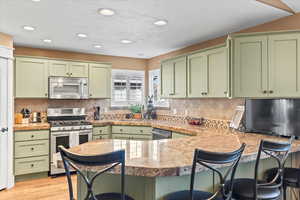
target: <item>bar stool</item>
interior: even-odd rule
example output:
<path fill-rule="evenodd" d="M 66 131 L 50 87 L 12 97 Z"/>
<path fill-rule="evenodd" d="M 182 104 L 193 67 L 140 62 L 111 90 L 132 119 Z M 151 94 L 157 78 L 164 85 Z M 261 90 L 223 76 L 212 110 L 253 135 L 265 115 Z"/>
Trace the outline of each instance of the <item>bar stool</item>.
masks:
<path fill-rule="evenodd" d="M 76 170 L 77 174 L 79 174 L 82 178 L 87 187 L 87 193 L 84 199 L 87 200 L 134 200 L 134 199 L 125 194 L 125 151 L 123 150 L 113 152 L 101 155 L 85 156 L 74 154 L 70 152 L 62 146 L 59 146 L 58 148 L 60 152 L 66 172 L 69 189 L 70 200 L 75 200 L 73 192 L 73 186 L 70 171 L 70 167 Z M 94 194 L 93 189 L 93 185 L 97 177 L 106 172 L 114 168 L 119 165 L 121 165 L 121 193 L 110 193 Z M 92 177 L 89 177 L 82 172 L 83 171 L 78 168 L 79 164 L 81 166 L 85 166 L 89 167 L 94 166 L 103 166 L 109 165 L 109 166 L 93 175 Z"/>
<path fill-rule="evenodd" d="M 227 200 L 231 199 L 231 191 L 225 192 L 224 188 L 224 184 L 228 176 L 230 175 L 230 182 L 232 182 L 235 174 L 235 172 L 242 154 L 245 148 L 245 144 L 241 144 L 243 145 L 237 150 L 233 152 L 229 153 L 224 153 L 210 152 L 198 149 L 195 150 L 191 176 L 190 186 L 190 190 L 186 190 L 172 193 L 167 195 L 164 199 L 167 200 Z M 194 182 L 196 171 L 196 165 L 199 164 L 218 174 L 220 181 L 220 185 L 217 191 L 213 193 L 202 191 L 198 191 L 194 190 Z M 224 175 L 217 169 L 213 166 L 219 165 L 223 165 L 225 164 L 229 165 L 229 168 Z"/>
<path fill-rule="evenodd" d="M 293 188 L 300 189 L 300 169 L 298 168 L 284 168 L 283 175 L 283 199 L 286 200 L 287 198 L 286 193 L 287 195 L 287 188 Z M 278 169 L 279 168 L 273 168 L 271 169 L 266 171 L 266 176 L 268 181 L 274 179 L 275 175 L 276 176 Z M 300 197 L 300 194 L 299 195 Z"/>
<path fill-rule="evenodd" d="M 235 179 L 233 185 L 232 195 L 233 199 L 240 200 L 276 200 L 281 198 L 282 181 L 283 170 L 285 162 L 288 156 L 293 138 L 287 143 L 274 142 L 262 140 L 260 143 L 258 154 L 256 160 L 254 174 L 254 179 L 246 178 Z M 258 180 L 258 171 L 261 157 L 262 153 L 268 154 L 271 158 L 275 159 L 279 169 L 274 177 L 271 181 L 262 181 Z"/>

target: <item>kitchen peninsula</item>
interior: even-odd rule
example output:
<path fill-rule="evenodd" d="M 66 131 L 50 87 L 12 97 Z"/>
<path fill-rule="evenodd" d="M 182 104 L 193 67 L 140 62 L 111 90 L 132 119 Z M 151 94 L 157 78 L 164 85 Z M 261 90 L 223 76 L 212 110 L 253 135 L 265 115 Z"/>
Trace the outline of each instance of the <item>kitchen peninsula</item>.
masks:
<path fill-rule="evenodd" d="M 241 163 L 236 175 L 238 177 L 253 177 L 253 167 L 259 143 L 261 139 L 277 140 L 287 140 L 282 138 L 270 136 L 254 134 L 247 134 L 220 128 L 194 128 L 188 125 L 176 125 L 173 123 L 166 123 L 152 122 L 150 126 L 158 126 L 175 130 L 179 130 L 191 136 L 177 139 L 153 140 L 146 141 L 124 140 L 116 140 L 112 139 L 98 140 L 90 142 L 71 148 L 71 152 L 83 155 L 90 155 L 101 154 L 122 149 L 126 150 L 126 193 L 138 200 L 162 200 L 166 194 L 179 190 L 188 189 L 190 178 L 190 173 L 194 149 L 198 148 L 210 151 L 229 152 L 238 148 L 243 142 L 247 144 Z M 114 192 L 121 191 L 118 184 L 119 180 L 118 169 L 102 176 L 97 181 L 96 185 L 98 192 Z M 198 168 L 196 185 L 196 189 L 212 190 L 213 182 L 218 179 L 213 180 L 211 174 L 206 171 L 202 168 Z M 295 141 L 291 155 L 287 163 L 287 167 L 294 165 L 296 152 L 300 151 L 300 141 Z M 79 177 L 78 182 L 78 199 L 82 199 L 85 194 L 85 187 Z M 261 174 L 266 169 L 272 166 L 273 162 L 269 159 L 265 157 L 266 159 L 262 160 L 262 169 L 260 169 Z M 130 123 L 132 125 L 136 123 L 142 126 L 151 122 L 120 121 L 122 125 Z M 93 173 L 100 169 L 97 167 L 89 167 L 88 172 Z M 101 184 L 105 181 L 105 185 Z"/>

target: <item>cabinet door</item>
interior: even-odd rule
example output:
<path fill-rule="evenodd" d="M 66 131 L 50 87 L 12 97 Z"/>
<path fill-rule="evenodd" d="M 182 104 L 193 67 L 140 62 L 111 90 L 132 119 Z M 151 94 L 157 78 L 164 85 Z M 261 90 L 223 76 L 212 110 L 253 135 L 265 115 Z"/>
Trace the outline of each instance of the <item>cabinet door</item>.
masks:
<path fill-rule="evenodd" d="M 205 93 L 209 92 L 208 91 L 207 66 L 207 56 L 203 53 L 198 53 L 188 57 L 188 85 L 188 94 L 187 92 L 188 97 L 205 97 Z"/>
<path fill-rule="evenodd" d="M 228 95 L 228 90 L 229 86 L 228 81 L 229 77 L 228 60 L 228 48 L 224 47 L 220 48 L 218 48 L 207 52 L 207 62 L 208 68 L 207 66 L 208 72 L 207 76 L 208 78 L 208 95 L 205 96 L 212 97 L 227 97 Z"/>
<path fill-rule="evenodd" d="M 175 98 L 185 98 L 186 96 L 186 73 L 187 69 L 186 64 L 186 57 L 182 57 L 184 58 L 181 58 L 174 60 L 174 88 L 175 92 L 173 96 Z"/>
<path fill-rule="evenodd" d="M 16 58 L 15 75 L 15 84 L 16 88 L 15 94 L 17 98 L 47 98 L 48 96 L 48 61 L 43 59 L 27 58 Z"/>
<path fill-rule="evenodd" d="M 111 70 L 110 65 L 104 64 L 90 64 L 89 67 L 89 89 L 90 97 L 93 98 L 110 98 L 111 96 Z"/>
<path fill-rule="evenodd" d="M 163 63 L 162 62 L 161 69 L 161 91 L 162 97 L 169 98 L 173 95 L 174 95 L 175 91 L 174 84 L 174 67 L 173 62 L 168 61 Z"/>
<path fill-rule="evenodd" d="M 268 67 L 267 36 L 249 36 L 247 37 L 236 38 L 234 41 L 234 67 L 233 76 L 234 92 L 233 97 L 267 97 L 268 79 Z"/>
<path fill-rule="evenodd" d="M 62 61 L 50 60 L 49 63 L 49 76 L 69 76 L 68 69 L 68 62 Z"/>
<path fill-rule="evenodd" d="M 291 34 L 273 35 L 269 36 L 269 47 L 268 45 L 269 53 L 269 88 L 268 92 L 270 97 L 299 97 L 299 85 L 300 87 L 299 79 L 300 71 L 299 73 L 300 51 L 300 34 L 296 33 Z"/>
<path fill-rule="evenodd" d="M 69 75 L 72 77 L 88 77 L 88 65 L 89 65 L 88 63 L 78 62 L 70 62 L 69 65 Z"/>

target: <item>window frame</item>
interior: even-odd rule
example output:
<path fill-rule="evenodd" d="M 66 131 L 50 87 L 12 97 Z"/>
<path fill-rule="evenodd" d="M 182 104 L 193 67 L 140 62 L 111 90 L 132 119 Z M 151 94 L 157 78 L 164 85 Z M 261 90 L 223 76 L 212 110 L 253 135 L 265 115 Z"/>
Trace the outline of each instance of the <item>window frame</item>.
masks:
<path fill-rule="evenodd" d="M 157 75 L 158 77 L 158 91 L 157 89 L 158 95 L 159 101 L 157 102 L 155 100 L 153 101 L 154 107 L 159 108 L 165 109 L 169 109 L 170 108 L 170 104 L 169 99 L 163 99 L 165 102 L 164 103 L 160 102 L 158 102 L 161 100 L 161 73 L 160 69 L 153 69 L 148 71 L 148 94 L 149 96 L 154 95 L 153 77 Z"/>

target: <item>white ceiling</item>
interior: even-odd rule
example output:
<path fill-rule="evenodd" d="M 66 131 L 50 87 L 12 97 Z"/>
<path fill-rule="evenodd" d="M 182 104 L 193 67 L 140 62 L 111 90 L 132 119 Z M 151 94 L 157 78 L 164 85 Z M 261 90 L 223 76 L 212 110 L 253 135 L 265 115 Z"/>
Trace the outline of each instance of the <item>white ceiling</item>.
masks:
<path fill-rule="evenodd" d="M 289 13 L 270 7 L 252 0 L 134 0 L 42 0 L 36 3 L 29 0 L 0 0 L 0 32 L 8 33 L 14 36 L 15 45 L 66 50 L 102 54 L 133 57 L 149 58 L 197 43 L 205 40 L 214 38 L 222 35 L 289 15 Z M 107 17 L 97 14 L 98 8 L 113 8 L 116 12 L 115 16 Z M 300 11 L 300 0 L 284 0 L 293 8 L 297 11 Z M 169 23 L 166 27 L 157 27 L 152 24 L 157 19 L 167 19 Z M 36 27 L 35 31 L 31 32 L 23 30 L 23 25 L 30 25 Z M 135 42 L 131 44 L 121 44 L 120 39 L 129 39 Z M 88 34 L 88 38 L 80 39 L 75 35 L 78 33 L 84 33 Z M 47 38 L 54 41 L 50 44 L 45 44 L 42 40 Z M 93 47 L 94 44 L 100 44 L 103 46 L 100 50 Z"/>

